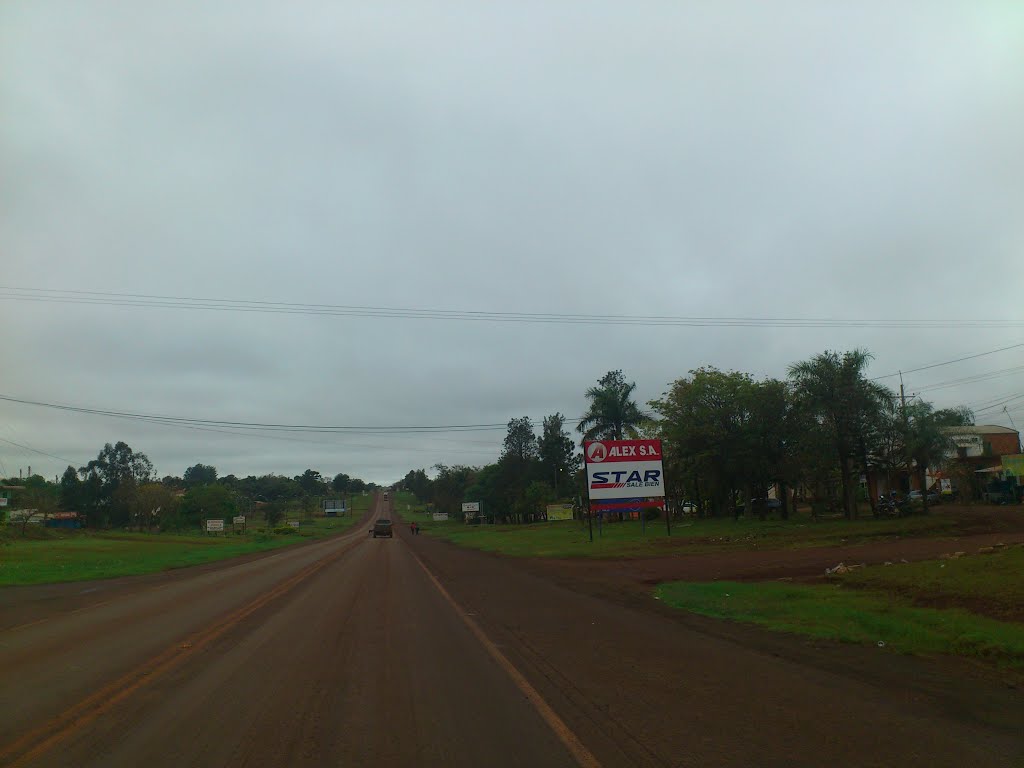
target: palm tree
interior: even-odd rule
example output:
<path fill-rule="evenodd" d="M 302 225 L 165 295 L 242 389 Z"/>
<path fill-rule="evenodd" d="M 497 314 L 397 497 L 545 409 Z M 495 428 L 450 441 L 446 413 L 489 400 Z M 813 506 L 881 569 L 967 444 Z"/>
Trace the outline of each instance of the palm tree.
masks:
<path fill-rule="evenodd" d="M 798 394 L 828 433 L 839 463 L 844 512 L 848 518 L 854 517 L 856 510 L 853 476 L 853 459 L 864 444 L 863 435 L 878 418 L 884 404 L 893 394 L 885 387 L 865 378 L 864 371 L 871 356 L 866 350 L 856 349 L 841 355 L 835 352 L 824 352 L 808 360 L 790 366 L 789 373 Z"/>
<path fill-rule="evenodd" d="M 950 428 L 974 424 L 973 412 L 965 408 L 958 408 L 935 410 L 932 404 L 924 401 L 910 403 L 904 408 L 903 427 L 903 442 L 908 469 L 913 468 L 918 474 L 923 504 L 923 512 L 928 513 L 928 489 L 926 485 L 927 468 L 939 466 L 945 459 L 954 445 Z"/>
<path fill-rule="evenodd" d="M 628 438 L 636 438 L 639 434 L 638 427 L 651 417 L 641 409 L 632 398 L 637 383 L 627 383 L 621 370 L 609 372 L 599 380 L 597 385 L 589 388 L 585 394 L 590 402 L 588 410 L 581 420 L 577 428 L 583 435 L 583 440 L 620 440 Z"/>

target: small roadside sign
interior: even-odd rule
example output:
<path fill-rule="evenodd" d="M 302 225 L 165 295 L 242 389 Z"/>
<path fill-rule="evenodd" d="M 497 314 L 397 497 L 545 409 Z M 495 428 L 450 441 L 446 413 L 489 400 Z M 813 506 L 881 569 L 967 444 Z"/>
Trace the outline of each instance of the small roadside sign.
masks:
<path fill-rule="evenodd" d="M 288 521 L 288 525 L 291 527 L 295 528 L 299 528 L 300 526 L 300 521 L 294 520 L 296 521 Z"/>
<path fill-rule="evenodd" d="M 448 521 L 449 517 L 448 513 L 444 513 L 434 512 L 432 514 L 432 518 L 435 522 L 439 522 Z"/>
<path fill-rule="evenodd" d="M 240 530 L 244 532 L 246 528 L 246 516 L 235 516 L 233 519 L 233 524 L 236 531 Z"/>
<path fill-rule="evenodd" d="M 206 519 L 206 532 L 220 532 L 224 531 L 225 522 L 224 519 Z"/>

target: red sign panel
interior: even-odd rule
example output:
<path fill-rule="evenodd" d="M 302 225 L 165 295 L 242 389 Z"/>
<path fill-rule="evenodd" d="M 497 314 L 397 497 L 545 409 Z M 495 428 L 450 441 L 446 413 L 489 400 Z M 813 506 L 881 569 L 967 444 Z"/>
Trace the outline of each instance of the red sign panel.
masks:
<path fill-rule="evenodd" d="M 661 439 L 649 439 L 647 440 L 596 441 L 584 442 L 584 451 L 587 463 L 662 461 L 662 452 Z"/>

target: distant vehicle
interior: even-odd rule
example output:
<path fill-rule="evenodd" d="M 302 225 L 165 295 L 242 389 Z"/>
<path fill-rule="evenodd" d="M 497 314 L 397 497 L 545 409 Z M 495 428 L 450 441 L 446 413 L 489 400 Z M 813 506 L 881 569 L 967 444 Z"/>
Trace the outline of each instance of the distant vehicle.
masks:
<path fill-rule="evenodd" d="M 684 500 L 679 503 L 678 509 L 681 514 L 695 514 L 697 510 L 696 504 L 691 501 Z"/>
<path fill-rule="evenodd" d="M 386 501 L 390 500 L 389 499 L 389 495 L 388 492 L 384 492 L 383 496 L 383 500 Z"/>
<path fill-rule="evenodd" d="M 765 500 L 765 504 L 767 511 L 780 511 L 782 508 L 782 500 L 775 498 L 769 498 Z"/>
<path fill-rule="evenodd" d="M 919 490 L 912 490 L 907 495 L 907 501 L 914 503 L 923 503 L 923 493 Z M 935 504 L 940 503 L 941 499 L 940 494 L 930 491 L 927 495 L 927 500 L 929 504 Z"/>
<path fill-rule="evenodd" d="M 391 520 L 381 518 L 376 521 L 373 528 L 371 531 L 373 538 L 382 537 L 393 538 L 393 525 Z"/>

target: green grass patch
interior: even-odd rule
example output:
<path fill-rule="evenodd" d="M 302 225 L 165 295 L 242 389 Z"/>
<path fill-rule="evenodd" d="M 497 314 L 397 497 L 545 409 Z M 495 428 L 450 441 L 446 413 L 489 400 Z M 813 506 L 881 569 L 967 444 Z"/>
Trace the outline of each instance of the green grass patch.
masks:
<path fill-rule="evenodd" d="M 592 542 L 586 525 L 577 520 L 521 525 L 493 525 L 467 526 L 458 522 L 436 523 L 410 505 L 410 512 L 399 509 L 404 519 L 421 521 L 425 532 L 464 546 L 520 557 L 568 557 L 629 558 L 720 551 L 836 546 L 909 537 L 940 537 L 954 535 L 957 521 L 954 517 L 937 515 L 896 519 L 820 520 L 798 517 L 790 520 L 718 519 L 674 521 L 670 537 L 663 520 L 648 521 L 644 531 L 639 521 L 611 522 L 598 526 L 595 520 Z"/>
<path fill-rule="evenodd" d="M 1000 618 L 1020 620 L 1024 615 L 1024 546 L 1004 549 L 991 554 L 966 556 L 955 559 L 933 560 L 888 566 L 877 566 L 856 570 L 842 577 L 843 584 L 864 589 L 868 589 L 919 602 L 947 604 L 972 609 Z"/>
<path fill-rule="evenodd" d="M 876 645 L 881 641 L 885 648 L 906 654 L 961 656 L 1016 670 L 1024 670 L 1024 625 L 985 618 L 957 609 L 938 609 L 917 607 L 886 594 L 847 589 L 839 585 L 804 585 L 724 582 L 704 583 L 672 582 L 657 586 L 656 596 L 672 607 L 711 617 L 755 624 L 771 630 L 851 643 Z"/>
<path fill-rule="evenodd" d="M 300 528 L 297 533 L 285 536 L 259 532 L 257 527 L 251 525 L 247 534 L 207 535 L 196 533 L 147 533 L 68 531 L 41 539 L 6 538 L 0 545 L 0 585 L 18 585 L 90 580 L 149 573 L 201 564 L 290 545 L 303 541 L 335 535 L 350 527 L 361 513 L 349 518 L 318 518 Z"/>

